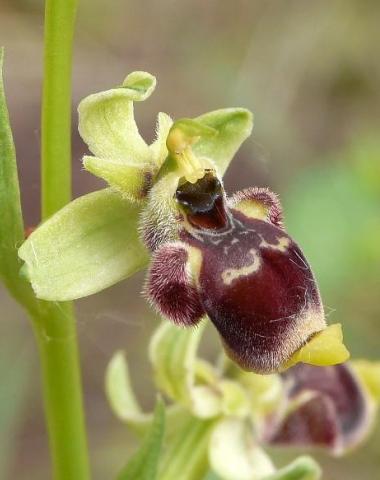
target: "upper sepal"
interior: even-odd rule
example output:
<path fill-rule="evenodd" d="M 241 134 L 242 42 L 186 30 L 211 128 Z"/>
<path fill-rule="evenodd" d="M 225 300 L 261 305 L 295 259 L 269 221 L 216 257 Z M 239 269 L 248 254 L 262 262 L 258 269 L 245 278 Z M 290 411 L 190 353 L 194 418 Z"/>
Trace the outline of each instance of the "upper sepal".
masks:
<path fill-rule="evenodd" d="M 97 176 L 106 180 L 108 184 L 119 191 L 130 200 L 138 201 L 144 198 L 151 184 L 152 179 L 167 156 L 166 138 L 172 122 L 166 114 L 160 113 L 158 117 L 157 138 L 153 144 L 148 146 L 140 134 L 134 118 L 133 102 L 146 100 L 154 90 L 156 83 L 156 78 L 145 72 L 134 72 L 128 75 L 120 87 L 91 95 L 83 100 L 78 107 L 79 119 L 79 132 L 95 157 L 84 156 L 84 168 Z"/>

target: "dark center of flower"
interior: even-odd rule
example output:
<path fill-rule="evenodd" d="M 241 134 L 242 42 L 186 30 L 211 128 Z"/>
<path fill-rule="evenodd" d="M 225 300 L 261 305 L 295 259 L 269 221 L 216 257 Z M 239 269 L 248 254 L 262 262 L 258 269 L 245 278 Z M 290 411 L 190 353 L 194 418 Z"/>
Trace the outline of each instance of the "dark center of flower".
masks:
<path fill-rule="evenodd" d="M 223 188 L 220 182 L 213 172 L 208 172 L 200 179 L 193 183 L 187 181 L 179 186 L 176 191 L 176 199 L 184 211 L 190 223 L 197 228 L 216 229 L 220 229 L 226 226 L 228 219 L 224 204 L 224 195 Z"/>

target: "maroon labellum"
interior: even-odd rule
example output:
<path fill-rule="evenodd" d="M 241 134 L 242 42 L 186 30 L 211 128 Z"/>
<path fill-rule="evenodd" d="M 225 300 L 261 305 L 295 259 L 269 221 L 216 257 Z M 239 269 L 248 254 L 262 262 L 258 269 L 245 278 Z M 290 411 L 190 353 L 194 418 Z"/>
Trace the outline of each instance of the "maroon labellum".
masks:
<path fill-rule="evenodd" d="M 252 188 L 236 194 L 227 202 L 222 184 L 212 172 L 208 172 L 203 178 L 194 183 L 185 182 L 177 188 L 176 197 L 181 213 L 180 218 L 179 241 L 164 244 L 155 251 L 147 284 L 148 295 L 160 312 L 178 324 L 195 325 L 205 313 L 220 333 L 227 352 L 242 368 L 260 373 L 269 373 L 279 370 L 286 361 L 317 332 L 325 328 L 325 319 L 318 288 L 309 265 L 297 244 L 285 233 L 281 223 L 281 208 L 276 196 L 266 189 Z"/>
<path fill-rule="evenodd" d="M 337 456 L 353 448 L 367 436 L 373 419 L 373 409 L 367 394 L 357 377 L 348 364 L 325 367 L 319 367 L 300 364 L 286 372 L 283 376 L 286 387 L 288 408 L 284 409 L 284 416 L 274 425 L 270 426 L 263 439 L 266 443 L 291 446 L 317 446 L 327 448 Z"/>

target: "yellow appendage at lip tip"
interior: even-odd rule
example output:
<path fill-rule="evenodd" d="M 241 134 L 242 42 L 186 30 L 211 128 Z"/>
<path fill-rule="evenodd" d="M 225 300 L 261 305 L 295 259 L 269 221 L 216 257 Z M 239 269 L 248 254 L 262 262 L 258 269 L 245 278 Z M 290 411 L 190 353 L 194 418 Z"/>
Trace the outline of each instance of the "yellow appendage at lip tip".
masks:
<path fill-rule="evenodd" d="M 283 366 L 282 370 L 285 370 L 293 366 L 299 362 L 317 366 L 328 366 L 340 364 L 348 360 L 350 356 L 350 354 L 343 342 L 342 324 L 335 324 L 330 326 L 313 336 L 311 340 L 305 345 L 295 352 L 292 356 Z"/>

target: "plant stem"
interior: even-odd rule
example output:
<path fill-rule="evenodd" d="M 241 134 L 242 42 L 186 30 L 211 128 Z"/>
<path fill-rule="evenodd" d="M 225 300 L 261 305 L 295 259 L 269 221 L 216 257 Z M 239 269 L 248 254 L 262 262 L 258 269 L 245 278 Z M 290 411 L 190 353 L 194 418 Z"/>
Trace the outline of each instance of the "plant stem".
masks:
<path fill-rule="evenodd" d="M 55 480 L 87 480 L 89 476 L 88 456 L 84 417 L 75 319 L 72 304 L 63 304 L 40 302 L 38 314 L 33 315 L 33 324 L 39 350 L 42 372 L 45 407 Z M 71 200 L 71 73 L 73 37 L 77 0 L 46 0 L 45 21 L 44 79 L 42 109 L 42 157 L 41 161 L 42 183 L 42 217 L 47 218 Z"/>
<path fill-rule="evenodd" d="M 71 303 L 55 304 L 41 301 L 41 312 L 38 317 L 34 317 L 33 324 L 39 350 L 43 381 L 43 388 L 45 407 L 45 411 L 48 427 L 49 439 L 54 475 L 55 480 L 86 480 L 90 478 L 82 399 L 81 384 L 76 333 L 75 320 Z"/>
<path fill-rule="evenodd" d="M 71 88 L 72 50 L 74 26 L 77 6 L 77 0 L 46 0 L 45 13 L 44 72 L 44 78 L 42 108 L 42 136 L 41 140 L 42 150 L 42 214 L 43 218 L 50 216 L 70 201 L 71 197 Z"/>

